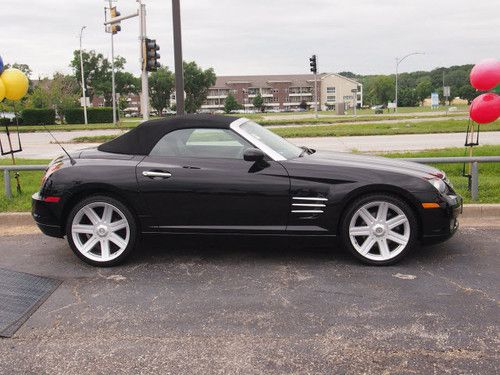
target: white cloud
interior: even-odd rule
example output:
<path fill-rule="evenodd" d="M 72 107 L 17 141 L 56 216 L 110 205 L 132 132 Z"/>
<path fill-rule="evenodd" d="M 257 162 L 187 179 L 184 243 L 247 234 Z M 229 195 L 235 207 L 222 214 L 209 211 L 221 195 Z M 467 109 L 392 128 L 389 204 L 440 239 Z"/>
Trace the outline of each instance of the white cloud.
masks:
<path fill-rule="evenodd" d="M 320 71 L 337 71 L 348 70 L 361 73 L 388 73 L 394 71 L 394 58 L 416 50 L 426 51 L 426 55 L 409 58 L 400 68 L 407 71 L 474 62 L 487 57 L 498 57 L 498 0 L 484 0 L 472 2 L 468 0 L 421 0 L 417 2 L 389 0 L 359 0 L 350 2 L 334 0 L 181 0 L 185 60 L 195 60 L 204 67 L 213 66 L 219 74 L 299 73 L 308 71 L 308 56 L 313 53 L 319 54 Z M 106 2 L 102 0 L 25 0 L 2 0 L 2 21 L 0 25 L 0 53 L 6 62 L 27 62 L 37 75 L 47 75 L 57 71 L 68 71 L 73 49 L 78 49 L 78 36 L 81 25 L 87 25 L 84 36 L 84 48 L 97 50 L 109 56 L 109 34 L 104 34 L 103 11 Z M 148 36 L 156 38 L 161 47 L 162 62 L 172 66 L 173 58 L 171 9 L 169 0 L 146 0 L 148 15 Z M 115 37 L 116 53 L 128 59 L 127 70 L 138 74 L 138 20 L 136 18 L 122 22 L 123 31 Z M 117 5 L 122 14 L 134 12 L 137 6 L 135 0 L 118 0 Z"/>

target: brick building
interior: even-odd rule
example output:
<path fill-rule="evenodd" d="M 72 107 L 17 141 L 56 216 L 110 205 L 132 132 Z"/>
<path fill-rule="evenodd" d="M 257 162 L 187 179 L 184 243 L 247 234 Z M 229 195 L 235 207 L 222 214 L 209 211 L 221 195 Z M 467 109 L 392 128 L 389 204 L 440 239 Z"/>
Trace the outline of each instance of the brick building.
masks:
<path fill-rule="evenodd" d="M 314 74 L 298 74 L 296 75 L 273 75 L 251 76 L 219 76 L 214 86 L 210 89 L 202 110 L 208 112 L 222 110 L 227 96 L 232 93 L 237 101 L 249 110 L 253 110 L 253 100 L 260 92 L 267 110 L 288 111 L 297 109 L 303 100 L 310 106 L 314 106 Z M 324 110 L 333 109 L 337 103 L 346 103 L 348 107 L 352 107 L 355 100 L 357 106 L 362 106 L 363 90 L 362 85 L 356 81 L 334 73 L 323 73 L 318 76 L 318 96 L 319 108 Z"/>

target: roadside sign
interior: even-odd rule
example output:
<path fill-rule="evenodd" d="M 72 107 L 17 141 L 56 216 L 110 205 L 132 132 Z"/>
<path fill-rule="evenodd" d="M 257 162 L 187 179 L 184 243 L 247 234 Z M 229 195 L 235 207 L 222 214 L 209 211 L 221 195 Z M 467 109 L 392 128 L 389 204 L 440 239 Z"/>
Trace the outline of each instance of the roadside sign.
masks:
<path fill-rule="evenodd" d="M 439 105 L 439 94 L 437 93 L 431 93 L 431 107 L 438 107 Z"/>
<path fill-rule="evenodd" d="M 443 89 L 443 95 L 444 97 L 448 97 L 452 96 L 450 94 L 450 86 L 444 86 Z"/>

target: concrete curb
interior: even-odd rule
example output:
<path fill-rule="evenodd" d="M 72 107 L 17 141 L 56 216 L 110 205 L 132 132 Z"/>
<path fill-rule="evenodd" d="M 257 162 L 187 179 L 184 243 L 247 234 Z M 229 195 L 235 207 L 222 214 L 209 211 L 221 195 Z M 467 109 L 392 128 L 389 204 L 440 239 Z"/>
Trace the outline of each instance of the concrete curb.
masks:
<path fill-rule="evenodd" d="M 500 225 L 500 204 L 468 204 L 464 206 L 463 214 L 460 218 L 467 220 L 487 220 L 493 223 L 498 222 Z M 15 213 L 0 213 L 0 235 L 4 229 L 9 229 L 19 227 L 23 227 L 36 226 L 30 212 L 21 212 Z"/>

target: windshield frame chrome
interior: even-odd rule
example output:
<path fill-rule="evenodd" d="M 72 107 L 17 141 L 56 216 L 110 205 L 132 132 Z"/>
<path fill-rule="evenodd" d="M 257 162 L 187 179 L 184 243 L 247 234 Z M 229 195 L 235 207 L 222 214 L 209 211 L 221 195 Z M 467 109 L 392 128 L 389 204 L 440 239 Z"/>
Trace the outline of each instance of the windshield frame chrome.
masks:
<path fill-rule="evenodd" d="M 275 161 L 283 161 L 288 160 L 273 149 L 254 137 L 243 130 L 240 126 L 252 120 L 245 118 L 240 118 L 230 123 L 230 129 L 235 132 L 247 141 L 265 153 L 270 158 Z"/>

